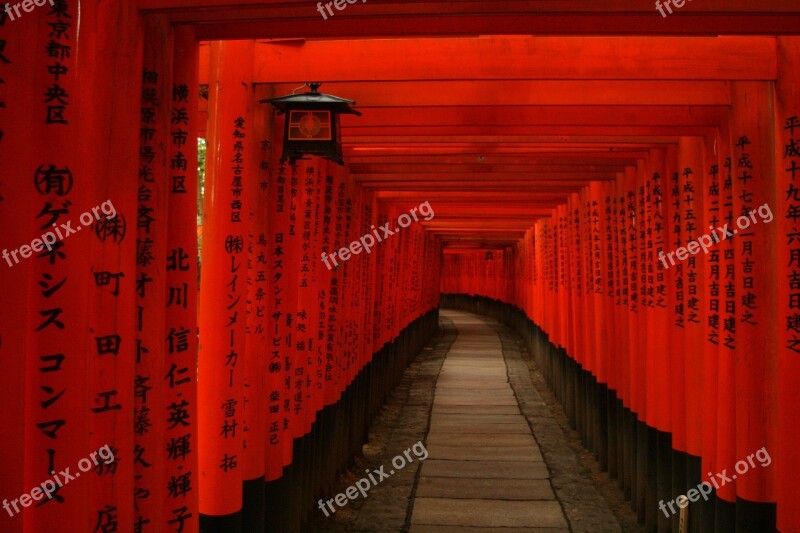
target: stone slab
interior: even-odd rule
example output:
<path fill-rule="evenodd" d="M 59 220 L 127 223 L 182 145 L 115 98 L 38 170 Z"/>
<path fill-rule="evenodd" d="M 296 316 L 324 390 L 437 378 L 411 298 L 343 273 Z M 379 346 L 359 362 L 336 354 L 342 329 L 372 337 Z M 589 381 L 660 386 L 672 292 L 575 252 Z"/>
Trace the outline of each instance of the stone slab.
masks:
<path fill-rule="evenodd" d="M 446 375 L 450 373 L 459 371 L 476 373 L 483 372 L 493 372 L 499 374 L 503 374 L 507 372 L 507 369 L 499 362 L 487 362 L 483 361 L 470 364 L 471 363 L 465 360 L 460 362 L 454 361 L 445 363 L 442 368 L 440 375 Z"/>
<path fill-rule="evenodd" d="M 448 356 L 443 364 L 442 371 L 457 369 L 477 369 L 484 368 L 492 370 L 507 370 L 504 362 L 503 355 L 488 358 L 466 357 L 453 357 L 452 359 Z"/>
<path fill-rule="evenodd" d="M 476 527 L 454 526 L 416 525 L 412 525 L 409 530 L 409 533 L 570 533 L 570 529 L 564 528 L 492 528 Z"/>
<path fill-rule="evenodd" d="M 448 356 L 443 365 L 443 370 L 455 368 L 462 368 L 466 369 L 477 368 L 484 368 L 498 370 L 507 370 L 501 353 L 497 356 L 479 358 L 477 357 L 468 357 L 462 356 L 452 357 Z"/>
<path fill-rule="evenodd" d="M 437 390 L 441 388 L 463 388 L 478 391 L 484 389 L 488 389 L 505 388 L 509 386 L 509 382 L 507 378 L 495 378 L 491 379 L 479 377 L 469 378 L 453 376 L 444 377 L 440 376 L 437 385 Z"/>
<path fill-rule="evenodd" d="M 475 479 L 432 477 L 422 476 L 419 480 L 416 492 L 416 497 L 464 499 L 519 500 L 551 500 L 555 499 L 549 480 L 531 480 L 509 479 L 502 480 L 492 479 Z"/>
<path fill-rule="evenodd" d="M 429 444 L 425 447 L 429 453 L 429 457 L 433 459 L 440 459 L 474 461 L 478 460 L 485 461 L 500 461 L 521 462 L 544 461 L 537 447 L 519 446 L 515 447 L 509 446 L 500 447 L 492 446 L 467 446 L 460 443 L 456 435 L 451 445 Z"/>
<path fill-rule="evenodd" d="M 470 423 L 474 424 L 495 423 L 522 423 L 527 425 L 526 419 L 519 413 L 515 414 L 433 414 L 431 417 L 431 427 L 435 427 L 441 423 Z"/>
<path fill-rule="evenodd" d="M 439 405 L 511 405 L 518 406 L 516 399 L 512 396 L 482 397 L 479 395 L 460 395 L 456 396 L 437 396 L 434 400 L 434 406 Z"/>
<path fill-rule="evenodd" d="M 515 414 L 519 413 L 519 406 L 498 406 L 476 405 L 438 405 L 433 407 L 432 411 L 432 415 L 443 414 Z"/>
<path fill-rule="evenodd" d="M 563 528 L 569 527 L 557 501 L 521 501 L 466 499 L 416 498 L 411 523 L 416 524 L 493 527 L 540 527 Z"/>
<path fill-rule="evenodd" d="M 482 390 L 478 392 L 473 388 L 440 387 L 437 387 L 435 392 L 436 396 L 453 396 L 474 394 L 483 397 L 506 396 L 514 396 L 513 390 L 508 386 L 506 387 L 499 387 Z"/>
<path fill-rule="evenodd" d="M 477 434 L 469 434 L 451 433 L 444 430 L 434 430 L 428 434 L 425 441 L 426 449 L 428 446 L 441 445 L 449 445 L 456 442 L 464 446 L 492 446 L 496 447 L 513 446 L 527 446 L 539 448 L 532 435 L 518 434 L 497 434 L 493 435 Z"/>
<path fill-rule="evenodd" d="M 421 475 L 431 477 L 479 478 L 484 479 L 549 479 L 549 472 L 543 462 L 526 462 L 522 463 L 503 461 L 476 461 L 440 460 L 428 458 L 421 466 Z"/>
<path fill-rule="evenodd" d="M 436 430 L 451 433 L 463 433 L 478 434 L 482 433 L 488 436 L 503 434 L 517 434 L 530 435 L 530 430 L 527 425 L 521 423 L 517 424 L 487 424 L 441 423 L 437 425 Z"/>

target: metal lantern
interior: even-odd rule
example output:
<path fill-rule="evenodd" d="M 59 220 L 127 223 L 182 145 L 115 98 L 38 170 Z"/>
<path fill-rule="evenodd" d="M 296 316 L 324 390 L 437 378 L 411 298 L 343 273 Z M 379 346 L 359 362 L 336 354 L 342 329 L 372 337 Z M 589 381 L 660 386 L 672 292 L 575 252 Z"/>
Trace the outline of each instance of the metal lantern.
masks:
<path fill-rule="evenodd" d="M 356 102 L 335 96 L 318 92 L 321 83 L 308 83 L 309 93 L 293 94 L 281 97 L 261 100 L 261 103 L 271 103 L 282 114 L 286 114 L 284 133 L 282 161 L 288 160 L 291 164 L 307 155 L 317 155 L 343 165 L 339 114 L 352 114 L 361 117 L 361 113 L 351 107 Z"/>

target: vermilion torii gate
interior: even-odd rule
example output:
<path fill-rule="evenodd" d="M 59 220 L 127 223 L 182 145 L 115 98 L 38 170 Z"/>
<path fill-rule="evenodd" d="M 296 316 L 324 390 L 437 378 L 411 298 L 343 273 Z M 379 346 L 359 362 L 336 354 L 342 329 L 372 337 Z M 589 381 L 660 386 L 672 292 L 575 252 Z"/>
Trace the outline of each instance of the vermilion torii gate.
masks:
<path fill-rule="evenodd" d="M 116 461 L 95 465 L 47 498 L 17 503 L 20 512 L 0 512 L 2 531 L 44 531 L 67 524 L 76 531 L 175 531 L 297 528 L 311 500 L 360 444 L 365 427 L 401 369 L 435 327 L 439 294 L 484 296 L 519 308 L 518 326 L 536 332 L 543 363 L 583 432 L 651 528 L 670 527 L 655 506 L 765 447 L 775 466 L 756 470 L 715 490 L 715 503 L 691 514 L 694 526 L 758 530 L 776 521 L 781 532 L 800 528 L 800 507 L 793 497 L 793 474 L 800 472 L 798 420 L 797 217 L 800 14 L 791 2 L 698 1 L 665 20 L 649 6 L 627 0 L 587 7 L 579 2 L 365 2 L 324 21 L 308 2 L 201 2 L 150 0 L 98 4 L 67 0 L 38 8 L 0 27 L 0 218 L 3 248 L 18 251 L 21 261 L 1 265 L 0 388 L 7 404 L 0 429 L 3 451 L 0 497 L 14 500 L 108 443 Z M 294 167 L 280 164 L 280 121 L 259 100 L 288 93 L 311 78 L 325 82 L 324 91 L 355 99 L 364 116 L 344 119 L 345 168 L 312 158 Z M 318 259 L 427 200 L 437 213 L 331 272 Z M 775 217 L 665 270 L 658 257 L 765 204 Z M 108 200 L 117 212 L 46 248 L 23 251 L 21 246 Z M 209 139 L 200 267 L 198 272 L 196 137 Z M 414 40 L 367 40 L 413 36 Z"/>

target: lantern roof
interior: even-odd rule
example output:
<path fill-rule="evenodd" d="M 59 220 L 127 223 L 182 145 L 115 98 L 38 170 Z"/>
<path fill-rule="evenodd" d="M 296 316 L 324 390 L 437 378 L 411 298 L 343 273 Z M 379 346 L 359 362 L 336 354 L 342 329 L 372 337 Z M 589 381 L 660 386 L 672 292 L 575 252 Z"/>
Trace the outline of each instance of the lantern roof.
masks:
<path fill-rule="evenodd" d="M 293 94 L 275 98 L 263 99 L 259 103 L 270 103 L 278 109 L 281 114 L 285 113 L 288 109 L 297 108 L 309 108 L 318 107 L 322 109 L 329 109 L 341 114 L 352 114 L 361 117 L 361 113 L 351 107 L 357 103 L 355 101 L 328 94 L 317 92 L 321 83 L 308 83 L 309 92 L 298 94 Z"/>

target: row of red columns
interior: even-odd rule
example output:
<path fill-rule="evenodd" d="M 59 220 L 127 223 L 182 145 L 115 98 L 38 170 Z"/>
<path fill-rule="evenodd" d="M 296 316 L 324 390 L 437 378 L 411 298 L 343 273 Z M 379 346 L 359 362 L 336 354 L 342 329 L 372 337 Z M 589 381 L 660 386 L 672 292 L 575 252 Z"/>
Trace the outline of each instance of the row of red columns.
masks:
<path fill-rule="evenodd" d="M 682 137 L 677 144 L 650 150 L 648 156 L 610 182 L 593 182 L 532 227 L 516 247 L 513 260 L 500 255 L 488 260 L 484 252 L 464 251 L 445 254 L 442 293 L 479 295 L 515 304 L 581 367 L 611 389 L 640 421 L 671 436 L 673 449 L 702 459 L 702 481 L 719 482 L 716 473 L 735 473 L 735 465 L 764 447 L 774 462 L 762 468 L 759 462 L 716 491 L 724 502 L 777 503 L 778 528 L 786 532 L 800 529 L 800 506 L 794 496 L 793 474 L 799 471 L 800 419 L 796 407 L 800 402 L 800 345 L 798 339 L 800 248 L 798 225 L 800 197 L 796 184 L 800 122 L 798 75 L 800 40 L 779 38 L 779 82 L 733 82 L 729 118 L 711 137 Z M 718 243 L 667 268 L 658 254 L 676 250 L 726 224 L 738 235 Z M 738 217 L 750 218 L 747 228 L 737 226 Z"/>
<path fill-rule="evenodd" d="M 119 69 L 117 64 L 141 65 L 140 29 L 129 21 L 136 19 L 135 5 L 102 3 L 89 7 L 74 1 L 43 6 L 13 21 L 3 14 L 0 27 L 0 154 L 3 170 L 0 180 L 0 223 L 2 227 L 2 248 L 11 252 L 70 221 L 74 231 L 48 249 L 29 251 L 10 265 L 4 262 L 0 279 L 3 297 L 0 313 L 0 389 L 5 406 L 0 417 L 0 437 L 4 452 L 0 469 L 0 498 L 17 504 L 0 512 L 0 528 L 4 531 L 38 531 L 66 527 L 77 530 L 115 531 L 118 524 L 134 524 L 134 386 L 137 325 L 135 282 L 137 149 L 141 69 Z M 81 215 L 109 200 L 118 215 L 112 219 L 103 214 L 88 226 L 80 224 Z M 19 498 L 55 475 L 62 484 L 49 498 Z M 107 445 L 118 461 L 91 463 L 89 469 L 78 470 L 79 461 Z"/>
<path fill-rule="evenodd" d="M 310 433 L 324 407 L 336 404 L 363 368 L 411 323 L 437 306 L 440 244 L 415 224 L 330 270 L 320 257 L 345 247 L 413 206 L 392 206 L 358 185 L 345 168 L 313 157 L 293 165 L 279 162 L 281 126 L 252 83 L 252 42 L 213 43 L 202 233 L 197 232 L 197 136 L 204 130 L 197 88 L 198 52 L 192 27 L 173 28 L 164 17 L 151 16 L 138 28 L 133 7 L 69 1 L 4 23 L 0 61 L 0 153 L 6 178 L 0 178 L 0 218 L 3 248 L 15 249 L 62 222 L 77 226 L 80 214 L 110 200 L 117 217 L 104 216 L 47 250 L 2 268 L 3 303 L 0 307 L 0 390 L 6 406 L 1 416 L 0 498 L 13 500 L 60 472 L 108 444 L 115 461 L 96 465 L 58 490 L 55 498 L 0 514 L 1 531 L 39 531 L 63 527 L 84 531 L 197 531 L 201 515 L 222 516 L 242 512 L 243 482 L 279 480 L 293 461 L 293 443 Z"/>
<path fill-rule="evenodd" d="M 441 292 L 445 294 L 465 294 L 473 296 L 483 296 L 502 301 L 511 301 L 514 297 L 514 286 L 526 282 L 518 278 L 519 273 L 514 270 L 513 252 L 512 248 L 487 249 L 445 249 L 442 260 L 442 266 Z"/>

